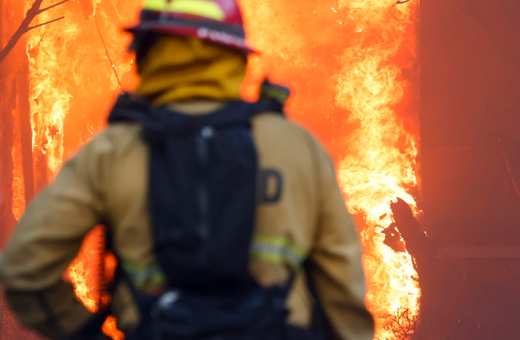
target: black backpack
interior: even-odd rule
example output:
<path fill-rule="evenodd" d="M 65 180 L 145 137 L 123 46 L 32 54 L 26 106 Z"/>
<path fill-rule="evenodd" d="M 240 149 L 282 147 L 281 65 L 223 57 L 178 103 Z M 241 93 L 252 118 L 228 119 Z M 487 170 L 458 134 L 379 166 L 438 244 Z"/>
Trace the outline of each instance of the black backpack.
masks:
<path fill-rule="evenodd" d="M 141 99 L 126 95 L 120 97 L 109 118 L 111 124 L 122 122 L 140 122 L 143 126 L 143 137 L 150 149 L 149 199 L 156 255 L 168 283 L 168 292 L 159 297 L 150 296 L 133 289 L 141 314 L 141 324 L 135 333 L 127 335 L 127 339 L 180 340 L 278 340 L 288 339 L 286 323 L 287 312 L 285 305 L 291 285 L 263 289 L 250 276 L 248 270 L 250 248 L 256 212 L 258 163 L 256 149 L 251 133 L 251 117 L 266 111 L 282 112 L 282 104 L 274 100 L 267 100 L 256 103 L 232 102 L 216 112 L 201 116 L 188 116 L 162 108 L 152 108 Z"/>

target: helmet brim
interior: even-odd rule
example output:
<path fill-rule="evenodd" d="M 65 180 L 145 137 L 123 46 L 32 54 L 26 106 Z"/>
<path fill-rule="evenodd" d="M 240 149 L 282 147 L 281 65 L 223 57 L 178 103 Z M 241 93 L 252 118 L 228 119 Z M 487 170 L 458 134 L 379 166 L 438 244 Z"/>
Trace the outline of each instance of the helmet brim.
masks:
<path fill-rule="evenodd" d="M 174 35 L 192 37 L 240 51 L 246 54 L 256 53 L 256 51 L 249 47 L 244 37 L 230 30 L 212 27 L 214 25 L 189 26 L 182 24 L 178 24 L 166 23 L 164 24 L 152 22 L 143 22 L 136 26 L 127 28 L 124 30 L 135 35 L 148 32 L 153 33 Z"/>

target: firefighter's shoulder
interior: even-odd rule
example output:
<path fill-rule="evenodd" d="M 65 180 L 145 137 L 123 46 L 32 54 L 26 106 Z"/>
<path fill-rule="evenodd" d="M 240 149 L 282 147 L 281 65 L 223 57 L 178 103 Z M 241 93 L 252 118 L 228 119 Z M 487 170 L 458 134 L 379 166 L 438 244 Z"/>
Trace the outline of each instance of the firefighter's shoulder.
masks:
<path fill-rule="evenodd" d="M 318 138 L 306 128 L 298 123 L 276 112 L 266 112 L 257 116 L 253 120 L 253 134 L 257 142 L 262 144 L 269 143 L 274 148 L 289 149 L 295 151 L 299 150 L 303 151 L 305 149 L 305 153 L 310 153 L 311 158 L 318 158 L 321 160 L 327 159 L 327 163 L 330 158 Z"/>
<path fill-rule="evenodd" d="M 141 134 L 142 128 L 140 124 L 134 123 L 125 123 L 127 122 L 110 125 L 94 136 L 80 151 L 80 153 L 84 151 L 92 156 L 95 154 L 100 155 L 115 155 L 122 152 L 129 147 L 133 147 L 136 145 L 143 145 Z"/>

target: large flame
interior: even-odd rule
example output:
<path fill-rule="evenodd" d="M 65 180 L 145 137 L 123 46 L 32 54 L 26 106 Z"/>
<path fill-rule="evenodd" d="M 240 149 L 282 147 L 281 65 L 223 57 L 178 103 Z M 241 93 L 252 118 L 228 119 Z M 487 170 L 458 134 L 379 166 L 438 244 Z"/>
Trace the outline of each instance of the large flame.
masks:
<path fill-rule="evenodd" d="M 123 84 L 129 86 L 136 81 L 132 75 L 133 61 L 125 49 L 130 37 L 121 31 L 121 26 L 134 22 L 142 1 L 133 0 L 121 1 L 82 0 L 71 1 L 42 13 L 31 24 L 38 25 L 63 16 L 64 19 L 30 31 L 27 35 L 27 49 L 30 71 L 30 100 L 34 166 L 41 177 L 34 178 L 38 189 L 52 180 L 62 166 L 64 160 L 104 125 L 104 120 L 116 94 L 121 93 Z M 101 279 L 113 272 L 115 260 L 109 257 L 106 261 L 103 245 L 99 246 L 101 236 L 99 227 L 87 239 L 78 258 L 70 267 L 69 274 L 77 295 L 89 310 L 94 312 L 108 302 L 99 288 Z M 117 330 L 115 320 L 111 317 L 102 329 L 114 339 L 123 339 L 123 334 Z M 46 0 L 41 7 L 51 6 L 59 1 Z M 26 1 L 26 9 L 30 8 L 34 1 Z M 18 157 L 14 152 L 12 157 Z"/>
<path fill-rule="evenodd" d="M 17 108 L 13 110 L 13 120 L 14 136 L 12 152 L 13 166 L 13 200 L 12 198 L 13 205 L 12 209 L 14 217 L 19 221 L 23 213 L 26 205 L 25 198 L 25 179 L 23 173 L 23 159 L 21 141 L 21 132 L 20 115 Z"/>
<path fill-rule="evenodd" d="M 396 252 L 384 244 L 384 231 L 393 221 L 389 203 L 399 196 L 417 211 L 415 200 L 410 193 L 417 185 L 415 170 L 417 151 L 418 131 L 413 106 L 417 96 L 416 35 L 418 2 L 383 0 L 330 0 L 300 3 L 296 7 L 292 0 L 269 0 L 257 2 L 243 0 L 242 5 L 245 9 L 250 36 L 253 43 L 263 54 L 252 59 L 250 79 L 258 80 L 266 73 L 290 84 L 294 91 L 293 101 L 289 102 L 289 113 L 321 135 L 339 164 L 338 173 L 342 188 L 349 199 L 349 210 L 364 218 L 364 229 L 360 232 L 365 249 L 364 266 L 369 282 L 367 303 L 377 320 L 377 339 L 401 339 L 410 334 L 400 334 L 399 330 L 392 329 L 392 322 L 400 318 L 400 322 L 414 323 L 419 312 L 420 290 L 410 254 L 403 252 Z M 254 86 L 245 87 L 246 95 L 252 95 L 255 90 Z M 407 324 L 407 328 L 413 329 L 413 325 Z"/>
<path fill-rule="evenodd" d="M 401 310 L 412 319 L 418 315 L 420 291 L 410 255 L 396 252 L 385 245 L 383 231 L 393 221 L 388 202 L 399 196 L 417 210 L 414 198 L 410 193 L 417 185 L 415 171 L 418 137 L 418 130 L 412 119 L 414 102 L 417 91 L 415 58 L 418 1 L 370 0 L 323 0 L 317 1 L 269 0 L 258 1 L 241 0 L 251 42 L 262 54 L 251 57 L 248 78 L 244 88 L 244 95 L 252 99 L 264 74 L 292 86 L 294 95 L 288 104 L 288 111 L 291 116 L 309 127 L 321 137 L 339 165 L 338 172 L 342 187 L 349 199 L 349 209 L 363 217 L 365 222 L 361 232 L 365 253 L 364 265 L 369 281 L 368 303 L 377 320 L 377 337 L 381 339 L 399 339 L 400 335 L 391 328 L 392 321 Z M 27 34 L 27 52 L 29 57 L 31 125 L 33 132 L 33 157 L 36 189 L 41 188 L 53 178 L 66 158 L 100 129 L 116 94 L 136 81 L 131 77 L 132 59 L 124 50 L 129 38 L 120 32 L 120 27 L 134 21 L 142 0 L 78 0 L 69 2 L 40 14 L 32 24 L 36 25 L 64 16 L 63 20 L 35 29 Z M 109 302 L 97 286 L 100 273 L 109 277 L 116 263 L 113 258 L 103 259 L 102 229 L 98 228 L 89 236 L 80 256 L 70 268 L 69 275 L 81 300 L 92 311 Z M 25 204 L 20 136 L 17 131 L 12 153 L 14 163 L 13 212 L 17 219 L 22 215 Z M 125 337 L 117 330 L 115 320 L 111 317 L 104 326 L 104 331 L 116 340 Z M 49 6 L 59 1 L 45 0 L 44 7 Z M 26 0 L 26 9 L 32 5 L 33 0 Z M 15 132 L 21 123 L 15 118 Z"/>
<path fill-rule="evenodd" d="M 410 112 L 404 111 L 413 91 L 403 73 L 414 69 L 415 51 L 415 24 L 417 3 L 392 6 L 390 1 L 359 0 L 354 1 L 342 1 L 341 5 L 348 6 L 350 19 L 355 23 L 356 34 L 351 37 L 351 46 L 340 57 L 345 66 L 337 78 L 338 89 L 335 97 L 337 105 L 346 109 L 351 113 L 349 119 L 359 122 L 359 127 L 349 136 L 348 153 L 339 166 L 339 175 L 344 192 L 348 195 L 350 210 L 365 215 L 366 226 L 362 233 L 362 240 L 366 250 L 364 262 L 366 271 L 370 280 L 368 302 L 378 321 L 378 337 L 391 340 L 395 335 L 390 325 L 395 314 L 405 310 L 410 322 L 418 315 L 420 291 L 411 256 L 405 252 L 396 252 L 384 244 L 383 230 L 393 222 L 389 202 L 400 197 L 417 211 L 416 203 L 409 191 L 417 186 L 415 171 L 417 152 L 416 132 L 406 129 L 402 116 Z"/>

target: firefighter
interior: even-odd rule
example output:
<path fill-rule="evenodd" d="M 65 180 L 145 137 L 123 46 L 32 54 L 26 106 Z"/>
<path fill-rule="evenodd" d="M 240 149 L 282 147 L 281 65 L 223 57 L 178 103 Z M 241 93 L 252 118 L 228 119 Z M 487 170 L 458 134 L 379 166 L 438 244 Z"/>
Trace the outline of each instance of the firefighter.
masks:
<path fill-rule="evenodd" d="M 239 87 L 246 75 L 247 55 L 253 51 L 246 45 L 241 14 L 234 0 L 147 0 L 141 16 L 141 23 L 132 32 L 141 82 L 135 94 L 122 96 L 111 113 L 109 126 L 65 163 L 56 180 L 31 203 L 16 229 L 5 252 L 0 274 L 8 303 L 22 324 L 50 339 L 102 339 L 101 326 L 109 312 L 116 317 L 118 326 L 131 339 L 143 339 L 155 335 L 154 339 L 169 339 L 167 332 L 157 336 L 156 324 L 169 327 L 175 339 L 208 339 L 225 334 L 229 325 L 238 325 L 227 339 L 318 339 L 317 319 L 330 340 L 372 340 L 375 322 L 365 306 L 365 280 L 361 263 L 361 246 L 338 185 L 333 164 L 325 151 L 306 130 L 288 121 L 281 113 L 282 91 L 270 85 L 258 103 L 241 102 Z M 119 262 L 110 309 L 92 315 L 75 297 L 73 287 L 62 280 L 63 274 L 80 250 L 84 237 L 98 224 L 107 225 L 111 248 Z M 278 331 L 281 320 L 287 327 L 286 333 L 268 333 L 269 329 Z M 175 323 L 178 318 L 190 329 L 181 332 Z M 267 314 L 250 306 L 262 305 Z M 191 317 L 183 319 L 182 311 L 189 311 Z"/>

